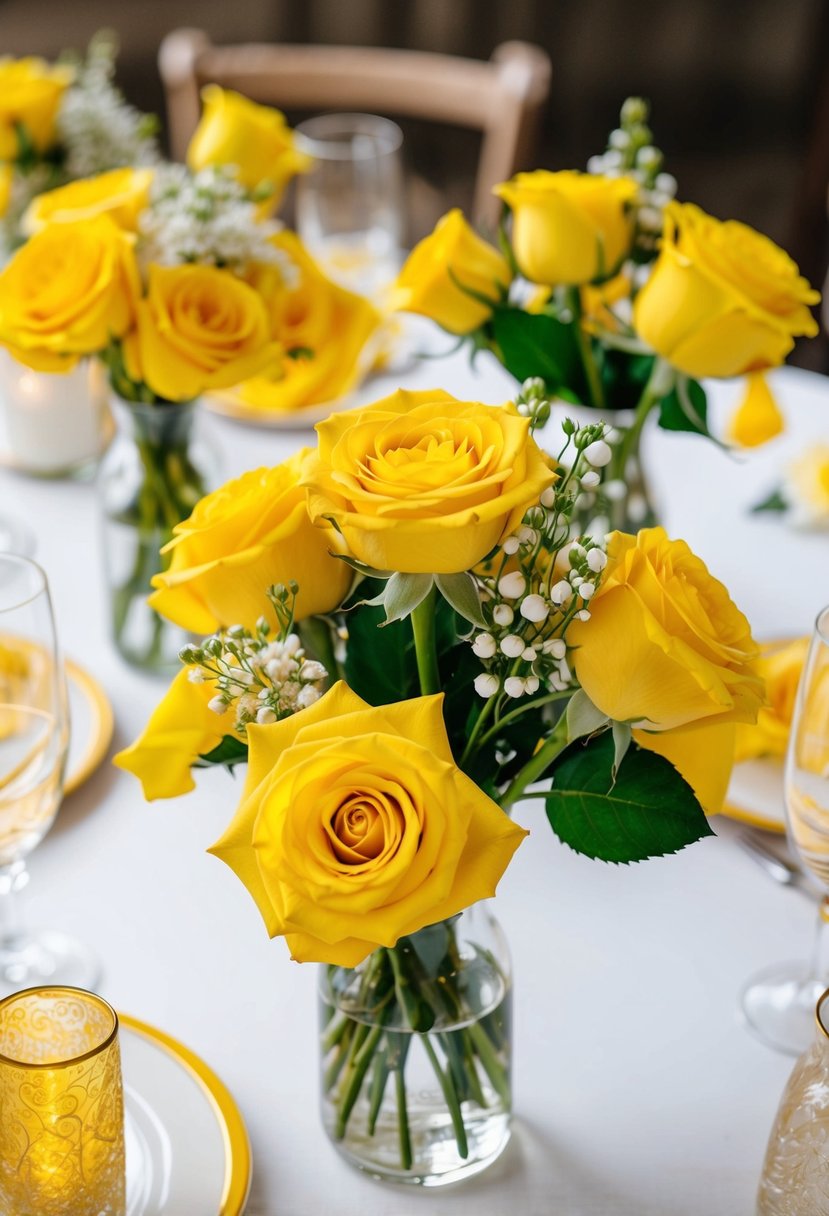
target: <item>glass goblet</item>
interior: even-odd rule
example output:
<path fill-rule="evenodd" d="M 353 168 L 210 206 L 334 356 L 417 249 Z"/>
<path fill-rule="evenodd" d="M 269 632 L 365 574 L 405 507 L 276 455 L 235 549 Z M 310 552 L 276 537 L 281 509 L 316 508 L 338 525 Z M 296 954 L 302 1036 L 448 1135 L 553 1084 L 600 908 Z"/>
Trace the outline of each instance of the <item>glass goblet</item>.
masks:
<path fill-rule="evenodd" d="M 808 962 L 788 962 L 774 965 L 750 979 L 742 994 L 742 1008 L 748 1027 L 770 1047 L 797 1056 L 812 1042 L 815 1004 L 829 983 L 829 606 L 819 614 L 798 689 L 785 764 L 785 807 L 789 845 L 821 895 L 812 954 Z"/>
<path fill-rule="evenodd" d="M 0 553 L 0 995 L 45 982 L 89 987 L 95 980 L 99 969 L 89 949 L 59 931 L 27 932 L 20 917 L 18 894 L 29 882 L 25 859 L 46 834 L 60 806 L 69 735 L 67 696 L 63 665 L 57 641 L 47 578 L 41 567 L 25 557 Z"/>

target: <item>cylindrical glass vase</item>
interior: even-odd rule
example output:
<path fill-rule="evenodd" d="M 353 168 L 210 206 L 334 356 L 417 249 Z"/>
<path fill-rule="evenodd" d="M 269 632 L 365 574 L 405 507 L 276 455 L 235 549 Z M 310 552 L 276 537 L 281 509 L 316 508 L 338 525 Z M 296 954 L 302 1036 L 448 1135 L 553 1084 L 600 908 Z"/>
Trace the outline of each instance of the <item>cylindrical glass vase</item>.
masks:
<path fill-rule="evenodd" d="M 403 938 L 392 949 L 378 948 L 356 968 L 324 967 L 320 982 L 322 1116 L 325 1130 L 340 1154 L 356 1167 L 382 1180 L 426 1186 L 448 1184 L 486 1169 L 504 1150 L 511 1131 L 511 964 L 503 933 L 486 905 L 476 905 L 459 915 Z"/>
<path fill-rule="evenodd" d="M 178 668 L 178 651 L 188 638 L 183 630 L 160 617 L 147 603 L 152 577 L 166 568 L 170 558 L 160 552 L 171 539 L 174 526 L 188 517 L 201 497 L 217 484 L 218 458 L 199 430 L 196 402 L 153 404 L 135 403 L 114 399 L 113 408 L 119 430 L 100 466 L 98 480 L 103 517 L 103 554 L 110 601 L 110 617 L 113 641 L 123 657 L 138 668 L 168 674 Z"/>

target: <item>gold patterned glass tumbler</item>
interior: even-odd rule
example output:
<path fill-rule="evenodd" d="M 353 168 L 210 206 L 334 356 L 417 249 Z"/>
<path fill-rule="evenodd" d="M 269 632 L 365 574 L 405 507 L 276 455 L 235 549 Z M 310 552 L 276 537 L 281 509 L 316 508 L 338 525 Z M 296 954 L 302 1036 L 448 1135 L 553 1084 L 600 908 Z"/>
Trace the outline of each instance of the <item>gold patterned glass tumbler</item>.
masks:
<path fill-rule="evenodd" d="M 117 1015 L 103 999 L 80 989 L 47 987 L 21 991 L 0 1002 L 0 1212 L 15 1216 L 126 1216 L 124 1112 Z"/>
<path fill-rule="evenodd" d="M 768 1145 L 758 1196 L 757 1216 L 829 1216 L 829 989 L 818 1001 L 814 1043 L 799 1059 L 785 1089 Z"/>

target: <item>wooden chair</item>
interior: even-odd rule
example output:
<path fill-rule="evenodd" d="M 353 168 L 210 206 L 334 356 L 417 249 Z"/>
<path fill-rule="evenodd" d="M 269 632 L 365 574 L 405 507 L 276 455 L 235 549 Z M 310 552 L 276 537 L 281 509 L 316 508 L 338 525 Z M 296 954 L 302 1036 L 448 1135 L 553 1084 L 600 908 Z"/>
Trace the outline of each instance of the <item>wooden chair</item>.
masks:
<path fill-rule="evenodd" d="M 166 91 L 171 150 L 175 158 L 182 159 L 200 114 L 200 87 L 213 82 L 280 109 L 365 111 L 423 119 L 481 130 L 482 141 L 475 186 L 473 219 L 482 226 L 495 228 L 500 206 L 490 189 L 520 167 L 530 167 L 541 110 L 549 94 L 551 67 L 548 55 L 536 45 L 514 41 L 497 46 L 489 62 L 419 51 L 337 46 L 258 44 L 216 47 L 200 29 L 177 29 L 166 36 L 159 50 L 159 68 Z"/>

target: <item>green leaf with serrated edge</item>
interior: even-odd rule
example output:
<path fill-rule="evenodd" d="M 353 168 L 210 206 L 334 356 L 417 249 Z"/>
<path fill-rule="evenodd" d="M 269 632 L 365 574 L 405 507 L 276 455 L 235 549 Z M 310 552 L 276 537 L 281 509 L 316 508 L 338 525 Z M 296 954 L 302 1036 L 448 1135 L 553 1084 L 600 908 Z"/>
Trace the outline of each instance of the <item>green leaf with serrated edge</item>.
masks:
<path fill-rule="evenodd" d="M 599 730 L 608 724 L 609 720 L 608 716 L 598 709 L 583 689 L 579 688 L 568 701 L 566 710 L 567 724 L 567 736 L 569 742 L 593 733 Z"/>
<path fill-rule="evenodd" d="M 773 512 L 778 513 L 787 511 L 790 505 L 784 496 L 783 491 L 779 488 L 773 491 L 768 497 L 749 508 L 752 514 L 767 512 Z"/>
<path fill-rule="evenodd" d="M 584 400 L 583 372 L 576 340 L 571 328 L 549 314 L 531 314 L 515 308 L 501 307 L 495 309 L 491 323 L 495 340 L 500 350 L 503 362 L 508 371 L 520 382 L 530 377 L 542 377 L 551 393 L 563 385 Z"/>
<path fill-rule="evenodd" d="M 482 612 L 478 587 L 472 575 L 467 572 L 437 575 L 433 579 L 440 594 L 463 619 L 481 628 L 487 628 Z"/>
<path fill-rule="evenodd" d="M 627 723 L 613 721 L 612 730 L 614 745 L 613 778 L 615 780 L 619 768 L 632 742 L 632 727 Z"/>
<path fill-rule="evenodd" d="M 343 669 L 345 681 L 355 693 L 369 703 L 376 706 L 392 703 L 417 695 L 419 687 L 411 626 L 407 620 L 386 624 L 382 607 L 356 606 L 346 619 L 349 637 Z"/>
<path fill-rule="evenodd" d="M 433 575 L 427 574 L 398 572 L 392 575 L 386 584 L 383 600 L 387 624 L 402 619 L 410 615 L 413 611 L 428 595 L 434 582 Z"/>
<path fill-rule="evenodd" d="M 707 422 L 707 399 L 704 389 L 697 381 L 680 376 L 671 392 L 661 399 L 659 410 L 659 426 L 665 430 L 695 433 L 712 438 Z"/>
<path fill-rule="evenodd" d="M 219 744 L 209 752 L 201 755 L 195 763 L 194 767 L 207 767 L 215 765 L 223 765 L 229 768 L 238 763 L 246 763 L 248 756 L 248 748 L 246 743 L 230 735 L 225 735 Z"/>
<path fill-rule="evenodd" d="M 613 783 L 612 776 L 615 748 L 612 732 L 607 730 L 585 742 L 578 741 L 570 745 L 553 766 L 553 786 L 546 798 L 547 816 L 556 835 L 573 850 L 595 859 L 618 863 L 627 863 L 676 852 L 702 837 L 714 834 L 691 787 L 665 758 L 634 745 L 629 748 Z"/>

